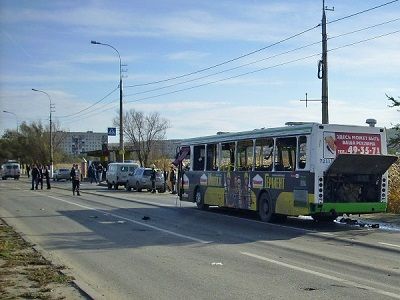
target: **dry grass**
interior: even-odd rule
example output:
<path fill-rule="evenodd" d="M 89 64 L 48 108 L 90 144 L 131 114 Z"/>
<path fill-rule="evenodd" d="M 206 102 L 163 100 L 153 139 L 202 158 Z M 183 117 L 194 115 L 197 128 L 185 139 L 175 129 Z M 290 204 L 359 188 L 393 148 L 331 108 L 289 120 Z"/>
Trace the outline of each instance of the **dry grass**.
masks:
<path fill-rule="evenodd" d="M 31 245 L 25 241 L 9 226 L 0 221 L 0 291 L 1 299 L 62 299 L 66 297 L 55 295 L 54 290 L 62 286 L 68 286 L 74 278 L 64 275 L 60 271 L 63 267 L 57 267 L 52 265 L 33 249 Z"/>
<path fill-rule="evenodd" d="M 394 164 L 393 164 L 389 170 L 389 185 L 388 206 L 388 212 L 395 213 L 400 213 L 400 159 Z"/>

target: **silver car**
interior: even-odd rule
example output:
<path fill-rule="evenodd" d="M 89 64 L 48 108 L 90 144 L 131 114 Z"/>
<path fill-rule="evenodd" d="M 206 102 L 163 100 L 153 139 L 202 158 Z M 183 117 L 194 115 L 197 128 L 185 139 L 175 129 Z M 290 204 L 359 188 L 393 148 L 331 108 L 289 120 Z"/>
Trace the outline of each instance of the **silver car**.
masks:
<path fill-rule="evenodd" d="M 125 188 L 129 191 L 132 189 L 134 189 L 140 192 L 142 189 L 146 189 L 150 192 L 152 188 L 151 175 L 152 169 L 148 168 L 138 167 L 133 174 L 128 174 L 128 180 Z M 166 189 L 165 183 L 164 176 L 163 172 L 159 170 L 156 170 L 156 177 L 155 186 L 156 190 L 160 193 L 164 193 Z"/>
<path fill-rule="evenodd" d="M 54 171 L 53 175 L 53 179 L 54 181 L 58 181 L 63 180 L 63 179 L 67 181 L 70 180 L 70 170 L 65 168 L 61 168 L 59 169 Z"/>

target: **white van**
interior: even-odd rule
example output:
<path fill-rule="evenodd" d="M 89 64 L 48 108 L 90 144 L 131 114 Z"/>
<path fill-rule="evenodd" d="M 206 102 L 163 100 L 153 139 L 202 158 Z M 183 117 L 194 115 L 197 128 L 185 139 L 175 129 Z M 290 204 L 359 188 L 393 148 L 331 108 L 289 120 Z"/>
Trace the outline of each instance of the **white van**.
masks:
<path fill-rule="evenodd" d="M 2 165 L 1 164 L 0 173 L 2 180 L 6 180 L 8 178 L 13 178 L 16 180 L 18 180 L 21 172 L 19 163 L 18 163 L 14 161 L 9 161 Z"/>
<path fill-rule="evenodd" d="M 121 186 L 126 186 L 126 184 L 128 180 L 128 174 L 133 174 L 134 170 L 139 167 L 139 164 L 135 163 L 110 163 L 107 170 L 106 175 L 106 180 L 108 189 L 111 189 L 114 185 L 114 189 L 118 189 L 118 186 L 123 185 Z"/>

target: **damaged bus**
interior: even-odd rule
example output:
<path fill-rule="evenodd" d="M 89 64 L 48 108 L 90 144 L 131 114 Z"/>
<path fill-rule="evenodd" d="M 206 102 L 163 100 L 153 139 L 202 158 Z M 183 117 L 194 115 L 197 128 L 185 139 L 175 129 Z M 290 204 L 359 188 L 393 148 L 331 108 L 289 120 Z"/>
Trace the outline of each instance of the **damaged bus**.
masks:
<path fill-rule="evenodd" d="M 388 194 L 388 169 L 398 157 L 387 155 L 386 138 L 386 129 L 372 126 L 356 126 L 312 123 L 290 122 L 285 127 L 262 129 L 233 133 L 219 133 L 215 135 L 184 140 L 180 145 L 174 164 L 179 167 L 178 186 L 179 197 L 183 201 L 195 202 L 200 209 L 206 209 L 210 206 L 215 206 L 256 211 L 261 220 L 268 222 L 283 219 L 287 216 L 309 215 L 316 220 L 331 221 L 343 214 L 375 213 L 386 211 Z"/>

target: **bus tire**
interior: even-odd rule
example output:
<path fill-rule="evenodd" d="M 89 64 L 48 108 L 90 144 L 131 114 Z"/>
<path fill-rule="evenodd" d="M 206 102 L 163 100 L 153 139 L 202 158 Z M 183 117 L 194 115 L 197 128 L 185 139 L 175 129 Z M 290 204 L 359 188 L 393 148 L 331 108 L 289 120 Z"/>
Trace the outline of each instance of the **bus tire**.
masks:
<path fill-rule="evenodd" d="M 258 204 L 258 212 L 260 220 L 264 222 L 271 222 L 273 221 L 274 213 L 273 203 L 271 199 L 267 193 L 263 192 L 259 197 Z"/>
<path fill-rule="evenodd" d="M 208 209 L 208 205 L 204 204 L 204 197 L 202 192 L 200 188 L 196 188 L 194 195 L 194 199 L 198 208 L 204 210 Z"/>

